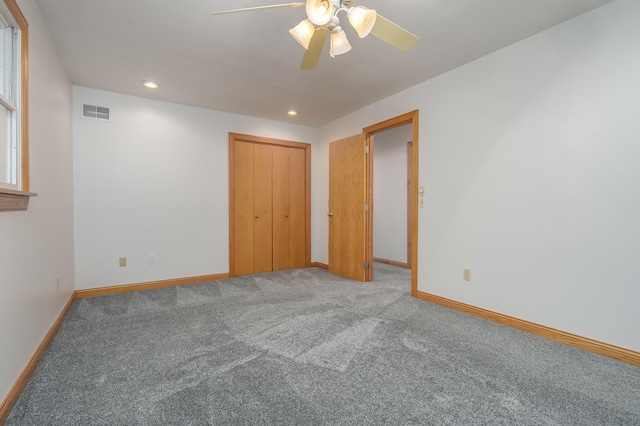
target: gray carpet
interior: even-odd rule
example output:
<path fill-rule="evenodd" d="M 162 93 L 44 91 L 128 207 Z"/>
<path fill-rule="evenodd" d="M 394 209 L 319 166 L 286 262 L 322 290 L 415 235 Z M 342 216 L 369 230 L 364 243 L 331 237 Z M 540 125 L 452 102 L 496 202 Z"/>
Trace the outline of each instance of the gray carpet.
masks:
<path fill-rule="evenodd" d="M 174 425 L 252 424 L 343 425 L 372 424 L 468 425 L 479 424 L 528 425 L 640 425 L 640 369 L 410 297 L 409 272 L 376 263 L 376 281 L 366 284 L 342 279 L 320 269 L 294 270 L 191 285 L 77 300 L 61 328 L 10 415 L 7 425 Z"/>

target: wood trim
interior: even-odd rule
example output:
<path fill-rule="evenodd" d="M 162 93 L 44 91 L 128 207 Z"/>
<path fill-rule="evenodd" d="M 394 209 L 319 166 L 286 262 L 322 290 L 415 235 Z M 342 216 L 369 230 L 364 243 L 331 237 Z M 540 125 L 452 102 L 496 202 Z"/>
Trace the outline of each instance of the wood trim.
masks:
<path fill-rule="evenodd" d="M 314 268 L 319 268 L 327 270 L 329 269 L 327 264 L 318 262 L 312 262 L 310 265 L 310 267 Z"/>
<path fill-rule="evenodd" d="M 413 147 L 412 154 L 412 163 L 413 161 L 412 174 L 413 191 L 412 198 L 412 235 L 411 239 L 412 243 L 411 263 L 412 275 L 412 294 L 418 293 L 418 216 L 419 210 L 418 206 L 419 200 L 418 193 L 418 189 L 420 185 L 419 176 L 419 111 L 417 110 L 412 113 L 412 143 Z"/>
<path fill-rule="evenodd" d="M 229 273 L 224 273 L 222 274 L 206 275 L 180 278 L 156 281 L 105 287 L 80 290 L 76 290 L 75 296 L 78 299 L 127 292 L 152 289 L 175 286 L 199 283 L 210 281 L 215 281 L 229 278 Z"/>
<path fill-rule="evenodd" d="M 413 175 L 413 145 L 411 140 L 407 144 L 407 207 L 407 259 L 407 263 L 408 269 L 411 269 L 412 259 L 411 260 L 412 248 L 412 231 L 413 227 L 412 220 L 412 195 L 414 190 Z"/>
<path fill-rule="evenodd" d="M 21 152 L 21 189 L 28 192 L 30 188 L 29 157 L 29 109 L 28 105 L 29 95 L 29 84 L 28 80 L 29 72 L 29 59 L 28 36 L 28 28 L 25 20 L 23 28 L 21 25 L 21 48 L 22 52 L 21 65 L 21 98 Z"/>
<path fill-rule="evenodd" d="M 310 144 L 306 143 L 271 138 L 244 134 L 233 133 L 229 132 L 229 140 L 232 141 L 238 140 L 261 144 L 274 145 L 302 149 L 310 149 Z"/>
<path fill-rule="evenodd" d="M 365 282 L 369 282 L 373 281 L 374 275 L 373 261 L 374 261 L 373 253 L 374 235 L 374 199 L 373 195 L 374 185 L 374 162 L 375 138 L 373 134 L 365 134 L 365 146 L 369 147 L 369 153 L 366 162 L 367 172 L 366 191 L 367 203 L 369 206 L 369 210 L 366 215 L 366 236 L 365 261 L 369 263 L 370 267 L 365 272 Z"/>
<path fill-rule="evenodd" d="M 235 202 L 236 204 L 235 195 L 235 142 L 237 134 L 229 133 L 228 157 L 229 161 L 228 169 L 229 175 L 228 179 L 229 181 L 229 203 L 228 207 L 229 213 L 229 240 L 228 244 L 229 264 L 229 277 L 236 277 L 235 268 L 236 261 L 235 260 Z"/>
<path fill-rule="evenodd" d="M 28 23 L 16 1 L 14 0 L 4 0 L 5 4 L 20 28 L 21 32 L 21 108 L 21 189 L 27 193 L 30 187 L 29 172 L 29 111 L 28 107 L 29 93 L 29 86 L 28 82 L 29 72 L 29 50 Z"/>
<path fill-rule="evenodd" d="M 363 131 L 367 137 L 377 132 L 390 129 L 407 124 L 412 124 L 412 142 L 413 146 L 412 155 L 412 166 L 411 171 L 412 175 L 413 189 L 411 199 L 411 241 L 412 241 L 410 262 L 412 274 L 411 285 L 411 294 L 416 298 L 418 293 L 418 193 L 417 189 L 419 186 L 419 110 L 415 110 L 410 112 L 364 128 Z"/>
<path fill-rule="evenodd" d="M 502 314 L 424 292 L 418 291 L 414 296 L 420 299 L 466 313 L 523 331 L 597 354 L 635 365 L 640 366 L 640 352 L 637 352 L 577 335 Z"/>
<path fill-rule="evenodd" d="M 235 277 L 235 187 L 235 145 L 236 141 L 244 141 L 253 143 L 279 146 L 299 149 L 303 149 L 305 153 L 306 195 L 305 193 L 306 213 L 306 228 L 305 263 L 307 267 L 311 267 L 311 144 L 299 142 L 229 132 L 229 162 L 229 277 Z"/>
<path fill-rule="evenodd" d="M 0 405 L 0 425 L 4 425 L 11 411 L 45 353 L 50 344 L 63 322 L 75 300 L 75 291 L 70 297 L 54 322 L 40 343 L 4 399 Z"/>
<path fill-rule="evenodd" d="M 311 264 L 311 230 L 312 226 L 311 221 L 311 160 L 311 144 L 305 144 L 305 158 L 306 162 L 305 166 L 306 178 L 306 209 L 307 213 L 306 218 L 306 231 L 305 263 L 308 268 Z"/>
<path fill-rule="evenodd" d="M 400 262 L 388 259 L 375 257 L 373 258 L 374 262 L 376 262 L 393 266 L 405 269 L 411 269 L 411 266 L 407 263 Z"/>
<path fill-rule="evenodd" d="M 371 134 L 385 130 L 389 130 L 412 122 L 417 118 L 419 110 L 415 110 L 396 117 L 392 118 L 370 126 L 363 128 L 363 132 L 367 134 Z"/>

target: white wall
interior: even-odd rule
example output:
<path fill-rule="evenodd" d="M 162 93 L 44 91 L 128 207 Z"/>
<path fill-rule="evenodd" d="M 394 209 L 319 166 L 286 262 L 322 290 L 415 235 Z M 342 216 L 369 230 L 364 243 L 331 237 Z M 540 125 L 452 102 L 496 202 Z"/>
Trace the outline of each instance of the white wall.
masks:
<path fill-rule="evenodd" d="M 0 212 L 0 286 L 2 294 L 0 301 L 0 401 L 5 396 L 69 298 L 74 288 L 73 257 L 72 162 L 71 85 L 57 54 L 46 26 L 33 0 L 19 0 L 18 3 L 29 24 L 29 56 L 30 166 L 31 190 L 40 195 L 31 198 L 28 212 Z M 56 282 L 58 276 L 61 288 L 58 293 Z"/>
<path fill-rule="evenodd" d="M 426 186 L 427 207 L 419 210 L 419 290 L 635 350 L 640 351 L 640 308 L 640 269 L 635 267 L 640 249 L 640 167 L 640 95 L 640 25 L 640 1 L 618 0 L 351 114 L 320 129 L 320 139 L 323 143 L 360 132 L 361 128 L 418 108 L 420 112 L 420 183 Z M 472 283 L 462 281 L 462 268 L 472 268 Z"/>
<path fill-rule="evenodd" d="M 74 188 L 75 210 L 76 288 L 81 289 L 176 278 L 225 273 L 229 272 L 228 239 L 228 132 L 234 132 L 309 143 L 316 142 L 317 130 L 313 128 L 237 115 L 74 86 Z M 107 122 L 81 118 L 82 103 L 110 107 L 111 120 Z M 119 267 L 118 257 L 127 257 L 127 267 Z M 149 265 L 148 254 L 156 254 L 157 264 Z M 312 148 L 312 174 L 316 167 Z"/>
<path fill-rule="evenodd" d="M 407 168 L 407 142 L 412 141 L 412 125 L 405 125 L 388 130 L 376 133 L 374 137 L 373 195 L 374 201 L 374 238 L 373 251 L 375 257 L 404 263 L 408 263 L 407 248 Z"/>

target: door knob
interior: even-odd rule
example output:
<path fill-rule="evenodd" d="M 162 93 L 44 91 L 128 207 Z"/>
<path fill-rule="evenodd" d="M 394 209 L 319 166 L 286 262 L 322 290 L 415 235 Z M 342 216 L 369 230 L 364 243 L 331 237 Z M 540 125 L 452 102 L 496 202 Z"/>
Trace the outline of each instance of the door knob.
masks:
<path fill-rule="evenodd" d="M 333 215 L 332 211 L 331 213 L 330 211 L 327 215 L 330 217 L 334 216 Z"/>

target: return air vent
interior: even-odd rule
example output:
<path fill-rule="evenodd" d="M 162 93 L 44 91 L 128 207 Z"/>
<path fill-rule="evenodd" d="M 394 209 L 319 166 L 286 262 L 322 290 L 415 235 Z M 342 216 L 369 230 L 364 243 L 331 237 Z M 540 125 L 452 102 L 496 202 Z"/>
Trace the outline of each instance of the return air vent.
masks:
<path fill-rule="evenodd" d="M 83 104 L 82 116 L 86 118 L 90 118 L 102 120 L 110 120 L 110 111 L 108 107 L 96 106 L 95 105 Z"/>

